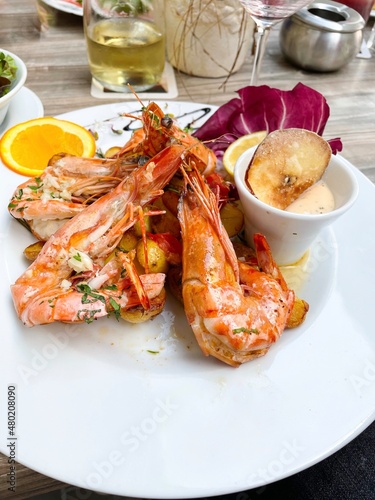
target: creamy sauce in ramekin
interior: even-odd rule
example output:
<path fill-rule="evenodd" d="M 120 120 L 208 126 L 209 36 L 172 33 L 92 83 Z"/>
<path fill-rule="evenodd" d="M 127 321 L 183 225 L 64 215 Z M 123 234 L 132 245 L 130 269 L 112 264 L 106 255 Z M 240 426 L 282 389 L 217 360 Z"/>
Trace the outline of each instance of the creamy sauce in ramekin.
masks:
<path fill-rule="evenodd" d="M 301 214 L 321 214 L 333 211 L 335 207 L 335 203 L 333 194 L 325 182 L 320 180 L 305 191 L 292 203 L 284 210 L 286 211 Z"/>

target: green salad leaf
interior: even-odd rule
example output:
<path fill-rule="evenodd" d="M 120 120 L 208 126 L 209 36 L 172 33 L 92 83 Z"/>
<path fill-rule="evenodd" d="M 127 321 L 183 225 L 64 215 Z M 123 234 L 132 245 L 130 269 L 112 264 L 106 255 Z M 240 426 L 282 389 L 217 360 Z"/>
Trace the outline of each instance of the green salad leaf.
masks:
<path fill-rule="evenodd" d="M 11 86 L 16 77 L 17 69 L 16 63 L 12 57 L 1 52 L 0 53 L 0 98 L 4 95 L 9 92 Z"/>

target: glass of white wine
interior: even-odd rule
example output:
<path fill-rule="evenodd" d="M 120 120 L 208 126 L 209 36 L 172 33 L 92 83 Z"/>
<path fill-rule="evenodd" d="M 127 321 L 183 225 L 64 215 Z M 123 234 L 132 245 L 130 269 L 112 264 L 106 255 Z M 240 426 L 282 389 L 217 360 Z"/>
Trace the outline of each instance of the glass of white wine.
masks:
<path fill-rule="evenodd" d="M 160 0 L 83 0 L 83 18 L 89 66 L 93 79 L 101 88 L 119 92 L 128 92 L 132 89 L 138 93 L 149 89 L 160 82 L 165 63 L 165 39 L 163 14 Z"/>
<path fill-rule="evenodd" d="M 255 23 L 255 52 L 250 85 L 257 85 L 261 65 L 267 41 L 271 27 L 286 18 L 290 16 L 311 2 L 311 0 L 239 0 L 248 14 L 251 16 Z"/>

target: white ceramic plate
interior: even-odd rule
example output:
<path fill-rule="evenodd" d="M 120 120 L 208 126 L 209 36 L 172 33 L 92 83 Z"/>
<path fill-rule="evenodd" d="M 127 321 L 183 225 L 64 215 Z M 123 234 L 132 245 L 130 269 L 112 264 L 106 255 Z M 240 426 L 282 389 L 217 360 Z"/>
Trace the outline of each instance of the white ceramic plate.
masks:
<path fill-rule="evenodd" d="M 141 325 L 130 325 L 105 318 L 94 323 L 75 326 L 60 324 L 29 329 L 22 327 L 12 307 L 9 286 L 27 267 L 20 253 L 32 240 L 29 234 L 7 214 L 6 205 L 20 178 L 6 169 L 2 169 L 0 231 L 3 238 L 1 247 L 2 345 L 0 353 L 1 407 L 6 408 L 6 385 L 15 385 L 17 396 L 17 458 L 22 464 L 67 483 L 107 493 L 147 498 L 194 498 L 241 491 L 266 484 L 303 470 L 335 452 L 365 429 L 375 419 L 375 337 L 373 333 L 373 285 L 375 274 L 374 186 L 353 167 L 360 186 L 360 196 L 354 207 L 329 230 L 324 231 L 314 244 L 306 271 L 299 273 L 298 293 L 310 303 L 308 317 L 301 327 L 286 332 L 265 356 L 235 369 L 202 355 L 187 323 L 181 305 L 170 299 L 165 311 L 151 322 Z M 111 104 L 64 114 L 66 118 L 88 126 L 97 121 L 102 147 L 122 143 L 126 137 L 108 133 L 111 125 L 103 120 L 116 116 L 118 112 L 137 110 L 137 104 Z M 167 105 L 168 111 L 178 116 L 206 105 L 172 102 Z M 9 436 L 4 420 L 0 430 L 0 450 L 9 455 Z"/>
<path fill-rule="evenodd" d="M 82 16 L 83 14 L 83 8 L 81 7 L 64 0 L 43 0 L 43 2 L 52 7 L 58 10 L 68 13 Z"/>
<path fill-rule="evenodd" d="M 39 98 L 36 94 L 26 87 L 23 87 L 11 101 L 7 114 L 3 122 L 0 126 L 0 137 L 9 128 L 21 122 L 36 118 L 43 116 L 44 112 L 43 105 Z"/>

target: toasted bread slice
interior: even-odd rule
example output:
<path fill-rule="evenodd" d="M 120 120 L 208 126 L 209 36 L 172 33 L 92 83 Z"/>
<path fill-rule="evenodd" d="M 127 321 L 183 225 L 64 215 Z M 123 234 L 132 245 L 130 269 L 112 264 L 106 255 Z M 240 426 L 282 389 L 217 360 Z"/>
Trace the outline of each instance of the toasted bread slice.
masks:
<path fill-rule="evenodd" d="M 258 147 L 249 166 L 247 174 L 247 181 L 250 189 L 258 199 L 276 208 L 285 209 L 307 189 L 321 178 L 331 158 L 331 149 L 329 145 L 322 137 L 315 133 L 304 129 L 290 128 L 275 131 L 269 134 Z"/>

